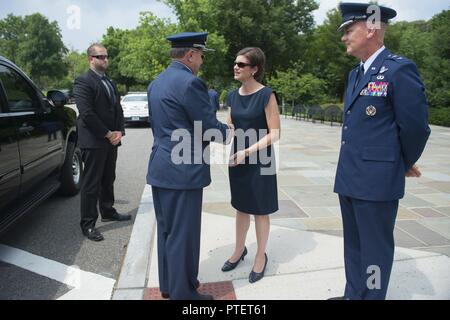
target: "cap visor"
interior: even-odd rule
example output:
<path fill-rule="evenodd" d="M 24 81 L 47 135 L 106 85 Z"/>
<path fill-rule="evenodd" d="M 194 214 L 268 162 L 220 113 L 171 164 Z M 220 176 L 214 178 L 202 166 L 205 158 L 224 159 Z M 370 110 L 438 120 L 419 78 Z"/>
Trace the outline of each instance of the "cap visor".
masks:
<path fill-rule="evenodd" d="M 212 52 L 216 50 L 208 48 L 206 46 L 198 44 L 194 44 L 193 47 L 196 48 L 203 50 L 205 52 Z"/>
<path fill-rule="evenodd" d="M 339 31 L 343 31 L 344 28 L 354 23 L 355 22 L 357 21 L 355 20 L 349 20 L 341 24 L 337 30 Z"/>

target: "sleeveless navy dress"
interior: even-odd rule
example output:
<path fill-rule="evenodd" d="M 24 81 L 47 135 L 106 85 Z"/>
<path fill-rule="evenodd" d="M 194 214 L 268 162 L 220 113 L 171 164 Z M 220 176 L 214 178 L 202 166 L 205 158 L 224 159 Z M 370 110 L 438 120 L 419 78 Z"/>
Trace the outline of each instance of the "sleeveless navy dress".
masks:
<path fill-rule="evenodd" d="M 265 215 L 273 213 L 278 210 L 278 201 L 275 157 L 271 146 L 266 148 L 247 157 L 244 162 L 235 167 L 229 167 L 229 177 L 231 193 L 231 204 L 235 209 L 247 214 L 258 215 Z M 273 90 L 268 87 L 264 87 L 251 95 L 240 95 L 238 88 L 227 95 L 227 104 L 231 109 L 231 116 L 236 132 L 231 150 L 232 154 L 238 151 L 247 148 L 268 134 L 268 127 L 264 110 L 268 103 Z M 242 131 L 245 132 L 245 139 L 239 138 L 242 135 Z"/>

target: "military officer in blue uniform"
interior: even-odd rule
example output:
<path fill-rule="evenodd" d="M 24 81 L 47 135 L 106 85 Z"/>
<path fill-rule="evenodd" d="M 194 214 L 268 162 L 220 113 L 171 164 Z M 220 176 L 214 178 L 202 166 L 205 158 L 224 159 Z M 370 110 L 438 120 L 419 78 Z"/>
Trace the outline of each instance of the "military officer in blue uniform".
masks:
<path fill-rule="evenodd" d="M 344 32 L 342 39 L 346 46 L 347 53 L 360 59 L 361 63 L 349 73 L 345 99 L 341 146 L 336 175 L 334 191 L 339 195 L 344 231 L 344 252 L 346 283 L 344 299 L 385 299 L 394 257 L 394 229 L 399 200 L 404 196 L 405 177 L 418 177 L 422 174 L 415 164 L 424 150 L 430 131 L 428 124 L 428 106 L 424 91 L 424 87 L 415 64 L 406 58 L 393 54 L 384 47 L 384 36 L 388 21 L 397 15 L 393 9 L 380 6 L 358 3 L 340 3 L 340 9 L 343 20 L 339 29 Z"/>
<path fill-rule="evenodd" d="M 148 104 L 154 141 L 148 167 L 147 183 L 151 185 L 155 212 L 157 221 L 158 255 L 158 266 L 160 289 L 164 298 L 191 300 L 212 300 L 212 296 L 198 294 L 197 289 L 199 285 L 197 278 L 199 266 L 200 237 L 203 188 L 211 184 L 210 168 L 202 154 L 212 139 L 203 134 L 211 128 L 219 133 L 213 137 L 216 142 L 231 141 L 232 128 L 218 121 L 211 107 L 206 84 L 196 76 L 203 61 L 204 53 L 209 50 L 206 46 L 207 33 L 186 32 L 167 37 L 172 47 L 170 54 L 173 61 L 148 87 Z M 180 143 L 185 144 L 189 147 L 180 150 Z"/>

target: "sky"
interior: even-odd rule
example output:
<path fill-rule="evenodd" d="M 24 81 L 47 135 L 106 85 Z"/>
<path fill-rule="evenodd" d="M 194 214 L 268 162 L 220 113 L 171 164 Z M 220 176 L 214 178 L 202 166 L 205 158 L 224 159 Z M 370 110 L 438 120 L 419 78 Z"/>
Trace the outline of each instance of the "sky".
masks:
<path fill-rule="evenodd" d="M 157 0 L 50 0 L 0 0 L 0 20 L 11 14 L 23 16 L 38 12 L 44 15 L 51 21 L 57 21 L 62 33 L 64 43 L 70 50 L 85 51 L 90 44 L 101 40 L 102 36 L 106 31 L 107 27 L 111 26 L 121 29 L 134 29 L 139 23 L 139 12 L 150 11 L 160 18 L 167 18 L 176 23 L 176 16 L 169 7 Z M 450 0 L 379 0 L 378 3 L 395 9 L 398 14 L 394 21 L 404 21 L 427 20 L 441 11 L 450 9 Z M 313 12 L 316 24 L 320 25 L 326 17 L 326 13 L 331 9 L 336 8 L 340 0 L 319 0 L 319 9 Z M 365 2 L 360 0 L 347 0 L 344 2 Z"/>

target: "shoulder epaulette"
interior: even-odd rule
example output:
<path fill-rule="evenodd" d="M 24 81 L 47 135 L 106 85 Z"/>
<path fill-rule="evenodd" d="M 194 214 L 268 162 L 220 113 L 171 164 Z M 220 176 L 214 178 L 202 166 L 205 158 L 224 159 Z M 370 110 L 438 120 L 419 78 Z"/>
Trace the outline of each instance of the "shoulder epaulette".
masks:
<path fill-rule="evenodd" d="M 389 54 L 387 57 L 387 59 L 395 61 L 400 62 L 408 61 L 409 60 L 401 56 L 393 54 Z"/>

